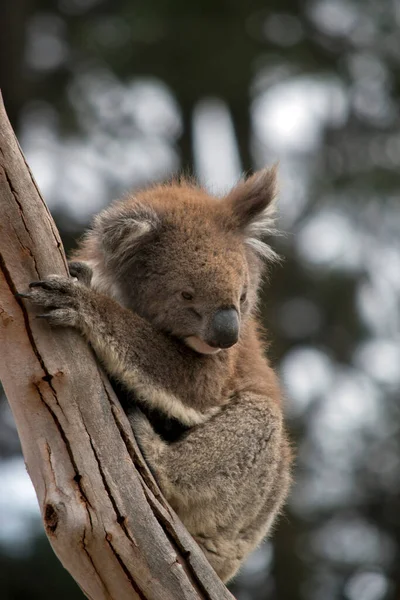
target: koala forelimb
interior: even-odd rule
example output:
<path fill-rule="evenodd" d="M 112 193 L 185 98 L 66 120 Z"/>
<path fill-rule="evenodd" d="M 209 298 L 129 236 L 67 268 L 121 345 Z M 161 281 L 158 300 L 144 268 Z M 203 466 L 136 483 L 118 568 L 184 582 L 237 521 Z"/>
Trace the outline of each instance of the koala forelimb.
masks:
<path fill-rule="evenodd" d="M 265 170 L 242 182 L 225 199 L 212 198 L 200 189 L 185 184 L 155 187 L 114 205 L 99 215 L 70 266 L 71 279 L 52 275 L 42 281 L 31 283 L 29 292 L 21 295 L 48 311 L 41 315 L 52 325 L 75 327 L 85 336 L 108 371 L 132 395 L 131 403 L 125 408 L 141 449 L 165 496 L 199 544 L 221 578 L 226 581 L 235 574 L 243 560 L 268 532 L 287 494 L 290 477 L 290 450 L 284 430 L 279 386 L 274 373 L 264 355 L 255 310 L 261 273 L 260 255 L 271 259 L 274 253 L 260 238 L 271 227 L 275 182 L 275 170 Z M 171 419 L 183 427 L 174 438 L 163 436 L 156 424 L 156 413 L 158 424 Z M 143 411 L 133 407 L 135 400 Z"/>

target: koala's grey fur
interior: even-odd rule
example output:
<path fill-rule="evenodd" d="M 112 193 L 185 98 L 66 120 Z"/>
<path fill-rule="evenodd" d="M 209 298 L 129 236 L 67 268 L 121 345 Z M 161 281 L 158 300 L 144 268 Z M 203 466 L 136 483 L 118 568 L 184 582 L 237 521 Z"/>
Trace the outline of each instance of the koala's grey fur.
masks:
<path fill-rule="evenodd" d="M 201 547 L 219 576 L 225 581 L 235 574 L 243 560 L 268 532 L 288 492 L 290 476 L 290 451 L 283 424 L 280 389 L 275 375 L 264 355 L 264 346 L 256 316 L 256 302 L 262 267 L 261 255 L 272 258 L 272 251 L 260 238 L 271 227 L 275 189 L 275 170 L 269 169 L 258 173 L 236 187 L 223 200 L 210 197 L 205 191 L 185 183 L 157 186 L 113 205 L 98 216 L 76 254 L 76 261 L 71 267 L 72 279 L 50 276 L 43 281 L 32 283 L 27 298 L 48 309 L 44 316 L 53 325 L 76 327 L 87 338 L 110 375 L 117 379 L 146 411 L 126 409 L 137 440 L 165 496 Z M 239 341 L 228 348 L 220 349 L 211 343 L 215 313 L 228 308 L 240 321 Z M 180 434 L 170 441 L 159 435 L 150 416 L 154 410 L 164 419 L 183 425 Z"/>

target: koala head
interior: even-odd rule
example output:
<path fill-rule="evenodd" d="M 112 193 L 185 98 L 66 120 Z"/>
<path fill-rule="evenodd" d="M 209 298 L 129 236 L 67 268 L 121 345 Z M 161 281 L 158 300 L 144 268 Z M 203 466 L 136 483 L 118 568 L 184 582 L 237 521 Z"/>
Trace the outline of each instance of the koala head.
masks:
<path fill-rule="evenodd" d="M 246 319 L 255 308 L 263 258 L 274 259 L 276 254 L 261 239 L 272 230 L 276 184 L 276 169 L 272 168 L 258 172 L 245 181 L 241 181 L 226 197 L 220 199 L 208 195 L 205 191 L 185 183 L 156 186 L 112 205 L 97 216 L 93 227 L 83 245 L 83 253 L 94 270 L 93 287 L 112 294 L 124 305 L 148 320 L 157 328 L 179 339 L 198 353 L 211 354 L 230 347 L 237 342 Z"/>

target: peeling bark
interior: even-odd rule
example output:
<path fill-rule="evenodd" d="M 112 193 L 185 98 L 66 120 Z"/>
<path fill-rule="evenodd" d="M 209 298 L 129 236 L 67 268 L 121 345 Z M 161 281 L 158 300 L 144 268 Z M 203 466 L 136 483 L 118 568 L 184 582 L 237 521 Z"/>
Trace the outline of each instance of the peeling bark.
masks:
<path fill-rule="evenodd" d="M 52 329 L 35 315 L 31 308 L 28 312 L 22 299 L 15 296 L 16 292 L 26 290 L 29 282 L 54 273 L 67 274 L 67 264 L 59 234 L 29 170 L 0 101 L 0 377 L 15 418 L 28 471 L 36 491 L 46 533 L 56 554 L 87 596 L 93 600 L 225 600 L 233 598 L 216 575 L 200 550 L 166 502 L 141 455 L 126 417 L 106 377 L 86 344 L 74 330 Z"/>

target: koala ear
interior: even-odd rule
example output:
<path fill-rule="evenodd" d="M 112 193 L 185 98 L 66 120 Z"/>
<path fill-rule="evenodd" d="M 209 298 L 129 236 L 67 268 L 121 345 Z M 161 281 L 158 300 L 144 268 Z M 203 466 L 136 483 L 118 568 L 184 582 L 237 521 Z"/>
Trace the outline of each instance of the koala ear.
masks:
<path fill-rule="evenodd" d="M 270 168 L 266 168 L 255 173 L 246 180 L 240 181 L 227 196 L 225 200 L 233 217 L 237 228 L 241 229 L 246 237 L 246 241 L 256 252 L 269 259 L 276 259 L 277 255 L 267 244 L 262 241 L 262 237 L 268 234 L 276 233 L 274 226 L 276 207 L 277 181 L 277 164 Z"/>
<path fill-rule="evenodd" d="M 124 259 L 129 259 L 134 251 L 159 225 L 160 221 L 158 216 L 152 208 L 137 203 L 130 205 L 120 203 L 116 203 L 109 208 L 103 211 L 95 218 L 94 225 L 94 229 L 100 232 L 101 245 L 104 252 L 113 258 Z"/>

